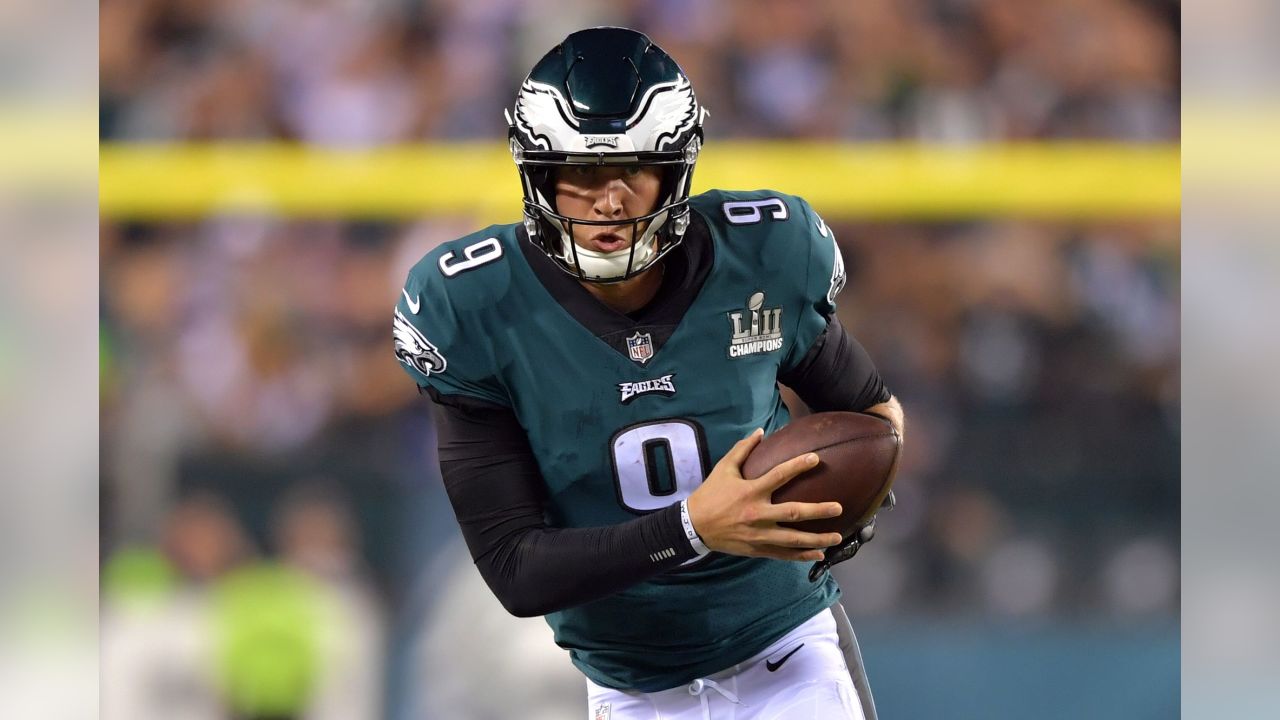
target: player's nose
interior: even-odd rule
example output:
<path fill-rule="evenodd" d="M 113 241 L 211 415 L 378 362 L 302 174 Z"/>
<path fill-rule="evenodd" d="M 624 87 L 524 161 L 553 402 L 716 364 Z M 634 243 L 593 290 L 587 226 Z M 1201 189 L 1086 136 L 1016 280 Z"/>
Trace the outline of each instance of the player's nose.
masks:
<path fill-rule="evenodd" d="M 624 213 L 623 196 L 626 191 L 625 183 L 616 178 L 607 181 L 596 199 L 596 211 L 602 216 L 608 218 L 619 217 Z"/>

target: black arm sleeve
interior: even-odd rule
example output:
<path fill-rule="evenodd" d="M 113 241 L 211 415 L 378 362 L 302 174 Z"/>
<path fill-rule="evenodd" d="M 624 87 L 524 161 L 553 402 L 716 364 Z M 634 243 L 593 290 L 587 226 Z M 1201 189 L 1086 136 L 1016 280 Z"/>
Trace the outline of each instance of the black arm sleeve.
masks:
<path fill-rule="evenodd" d="M 546 489 L 524 430 L 511 409 L 459 396 L 443 396 L 429 389 L 434 401 L 440 463 L 446 489 L 470 553 L 485 581 L 509 612 L 520 617 L 539 616 L 604 597 L 680 564 L 696 555 L 683 530 L 678 504 L 616 525 L 596 528 L 556 528 L 548 526 L 545 515 Z"/>
<path fill-rule="evenodd" d="M 879 403 L 886 402 L 891 396 L 874 364 L 865 350 L 857 340 L 847 334 L 836 316 L 832 314 L 825 329 L 798 364 L 778 379 L 795 391 L 798 396 L 816 412 L 833 411 L 861 411 Z"/>

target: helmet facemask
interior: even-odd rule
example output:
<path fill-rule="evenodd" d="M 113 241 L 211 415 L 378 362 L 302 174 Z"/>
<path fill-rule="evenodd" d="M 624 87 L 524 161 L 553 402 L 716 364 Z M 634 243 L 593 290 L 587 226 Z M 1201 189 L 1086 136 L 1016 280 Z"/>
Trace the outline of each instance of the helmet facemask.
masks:
<path fill-rule="evenodd" d="M 688 196 L 700 141 L 695 137 L 686 148 L 683 159 L 662 164 L 636 162 L 634 157 L 624 158 L 594 156 L 565 158 L 565 162 L 537 161 L 521 161 L 519 148 L 512 142 L 524 185 L 524 225 L 529 238 L 554 260 L 565 271 L 584 281 L 604 283 L 622 282 L 643 273 L 679 244 L 689 224 Z M 560 213 L 556 205 L 555 181 L 558 169 L 583 164 L 628 167 L 657 166 L 661 175 L 656 205 L 649 213 L 635 217 L 593 220 L 574 218 Z M 611 228 L 629 242 L 628 246 L 611 252 L 600 252 L 582 246 L 573 241 L 575 228 Z"/>

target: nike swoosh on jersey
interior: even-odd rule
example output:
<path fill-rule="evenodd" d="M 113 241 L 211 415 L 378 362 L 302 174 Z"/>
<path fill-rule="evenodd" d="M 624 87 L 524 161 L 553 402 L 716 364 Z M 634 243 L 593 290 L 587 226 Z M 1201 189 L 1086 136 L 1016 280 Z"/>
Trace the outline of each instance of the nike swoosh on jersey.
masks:
<path fill-rule="evenodd" d="M 402 289 L 402 291 L 409 309 L 415 315 L 419 313 L 421 302 L 420 297 L 416 296 L 411 298 L 407 291 Z"/>
<path fill-rule="evenodd" d="M 766 667 L 769 672 L 777 671 L 788 659 L 804 646 L 804 643 L 801 643 L 776 662 L 770 661 L 766 661 Z"/>

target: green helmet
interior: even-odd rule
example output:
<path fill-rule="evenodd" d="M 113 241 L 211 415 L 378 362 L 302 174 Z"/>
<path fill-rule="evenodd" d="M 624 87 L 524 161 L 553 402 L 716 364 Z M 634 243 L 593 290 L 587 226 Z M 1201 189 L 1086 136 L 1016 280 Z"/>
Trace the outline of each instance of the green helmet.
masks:
<path fill-rule="evenodd" d="M 688 199 L 692 175 L 702 141 L 702 123 L 706 112 L 697 102 L 690 83 L 675 61 L 644 34 L 624 28 L 600 27 L 575 32 L 544 56 L 534 67 L 520 87 L 513 110 L 506 113 L 511 151 L 521 177 L 524 199 L 524 224 L 530 239 L 567 272 L 585 281 L 614 282 L 628 279 L 650 267 L 680 242 L 689 223 Z M 659 166 L 662 176 L 657 207 L 648 215 L 624 220 L 578 220 L 557 212 L 554 187 L 556 166 L 583 165 Z M 583 248 L 572 241 L 574 225 L 615 227 L 630 223 L 633 241 L 630 247 L 607 253 Z"/>

